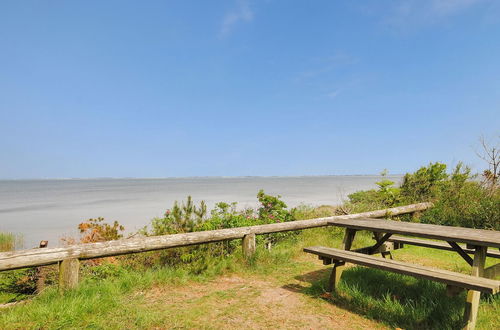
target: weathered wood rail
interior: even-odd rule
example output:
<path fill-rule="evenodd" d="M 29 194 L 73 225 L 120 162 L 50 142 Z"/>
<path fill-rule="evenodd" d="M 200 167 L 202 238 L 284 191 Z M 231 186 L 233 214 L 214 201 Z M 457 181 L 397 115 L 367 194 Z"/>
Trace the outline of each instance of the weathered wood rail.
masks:
<path fill-rule="evenodd" d="M 404 206 L 354 214 L 295 221 L 271 224 L 197 232 L 149 237 L 141 237 L 103 242 L 71 245 L 66 247 L 55 248 L 31 249 L 0 253 L 0 271 L 3 271 L 54 264 L 60 263 L 60 284 L 62 288 L 75 286 L 78 281 L 79 260 L 121 255 L 135 253 L 222 241 L 226 240 L 243 239 L 243 251 L 245 256 L 251 256 L 255 249 L 255 235 L 298 230 L 327 226 L 329 220 L 351 219 L 365 217 L 378 218 L 424 211 L 433 205 L 429 203 L 420 203 Z"/>

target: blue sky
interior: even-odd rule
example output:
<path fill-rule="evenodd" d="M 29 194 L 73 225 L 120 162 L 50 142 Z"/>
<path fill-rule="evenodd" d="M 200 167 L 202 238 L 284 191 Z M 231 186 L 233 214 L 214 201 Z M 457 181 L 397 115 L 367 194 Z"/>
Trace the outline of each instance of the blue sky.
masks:
<path fill-rule="evenodd" d="M 473 151 L 480 135 L 495 139 L 500 133 L 500 0 L 312 1 L 242 1 L 0 1 L 0 178 L 128 177 L 355 174 L 375 174 L 386 168 L 392 173 L 405 173 L 434 160 L 454 164 L 461 160 L 478 170 L 484 167 Z"/>

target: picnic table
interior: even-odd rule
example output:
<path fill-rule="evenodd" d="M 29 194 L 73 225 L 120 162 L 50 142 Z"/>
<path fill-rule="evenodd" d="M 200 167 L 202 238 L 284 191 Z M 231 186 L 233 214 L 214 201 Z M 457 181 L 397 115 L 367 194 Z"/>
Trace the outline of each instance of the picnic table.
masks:
<path fill-rule="evenodd" d="M 495 248 L 500 250 L 500 231 L 456 227 L 439 225 L 416 223 L 405 222 L 382 219 L 378 219 L 364 218 L 366 219 L 344 220 L 332 220 L 328 221 L 329 225 L 347 228 L 344 240 L 344 249 L 349 250 L 356 231 L 364 230 L 373 232 L 376 242 L 375 246 L 369 247 L 373 250 L 380 247 L 387 241 L 397 242 L 397 243 L 405 241 L 403 237 L 391 238 L 394 234 L 405 235 L 443 241 L 449 244 L 450 248 L 458 253 L 469 265 L 473 266 L 475 260 L 478 268 L 484 269 L 484 261 L 488 247 Z M 427 245 L 423 244 L 421 246 L 432 248 L 439 248 L 439 244 L 434 244 L 429 241 Z M 474 276 L 493 277 L 489 271 L 486 276 L 482 270 L 477 275 L 473 274 Z M 489 255 L 493 257 L 500 257 L 500 252 Z M 349 246 L 345 245 L 351 235 Z M 466 247 L 461 246 L 457 243 L 465 243 Z M 468 256 L 471 251 L 475 258 Z M 492 269 L 497 269 L 498 265 L 494 265 Z M 411 244 L 410 239 L 405 244 Z M 400 247 L 396 244 L 395 248 Z"/>
<path fill-rule="evenodd" d="M 498 251 L 488 251 L 488 247 L 500 251 L 500 231 L 476 229 L 427 224 L 403 222 L 384 219 L 362 218 L 360 219 L 336 220 L 327 221 L 329 225 L 346 228 L 343 244 L 344 250 L 320 247 L 305 248 L 304 251 L 318 255 L 323 260 L 324 264 L 334 264 L 330 280 L 330 287 L 332 291 L 339 280 L 346 262 L 392 271 L 398 273 L 439 281 L 447 285 L 447 294 L 456 294 L 462 289 L 468 289 L 464 319 L 465 329 L 473 329 L 475 326 L 481 291 L 494 294 L 499 290 L 500 282 L 492 279 L 500 274 L 500 263 L 485 269 L 486 256 L 500 258 Z M 471 276 L 467 275 L 393 260 L 389 252 L 402 247 L 406 244 L 455 251 L 471 266 Z M 373 232 L 374 245 L 350 251 L 356 234 L 360 230 Z M 377 258 L 370 255 L 381 253 L 384 258 L 389 255 L 391 260 Z M 406 237 L 410 236 L 427 239 L 424 240 Z"/>

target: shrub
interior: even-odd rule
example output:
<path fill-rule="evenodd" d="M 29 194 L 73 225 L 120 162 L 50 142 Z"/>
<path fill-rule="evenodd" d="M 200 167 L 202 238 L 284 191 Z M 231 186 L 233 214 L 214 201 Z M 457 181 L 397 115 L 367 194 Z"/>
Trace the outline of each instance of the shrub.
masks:
<path fill-rule="evenodd" d="M 439 196 L 434 203 L 434 207 L 425 212 L 421 218 L 421 222 L 465 227 L 489 229 L 500 230 L 500 189 L 492 193 L 475 181 L 457 182 L 451 179 L 440 189 Z"/>
<path fill-rule="evenodd" d="M 382 180 L 375 183 L 379 186 L 378 193 L 381 203 L 386 207 L 391 207 L 396 205 L 400 200 L 400 188 L 394 187 L 393 188 L 394 182 L 386 178 L 388 173 L 386 169 L 381 173 L 382 177 Z"/>
<path fill-rule="evenodd" d="M 22 298 L 23 296 L 33 294 L 36 290 L 36 268 L 31 268 L 27 269 L 16 270 L 5 272 L 0 275 L 0 291 L 12 294 Z"/>
<path fill-rule="evenodd" d="M 177 233 L 190 232 L 195 231 L 196 227 L 202 223 L 207 211 L 205 202 L 201 201 L 199 208 L 193 202 L 191 196 L 188 196 L 186 202 L 181 204 L 181 207 L 177 201 L 176 201 L 171 209 L 167 209 L 163 218 L 156 218 L 152 220 L 152 232 L 149 234 L 156 235 L 161 235 Z"/>
<path fill-rule="evenodd" d="M 359 191 L 348 195 L 349 200 L 345 206 L 355 213 L 384 208 L 393 207 L 397 205 L 401 202 L 401 189 L 393 186 L 394 182 L 386 178 L 388 172 L 385 169 L 381 174 L 382 180 L 375 183 L 380 188 L 363 191 Z"/>
<path fill-rule="evenodd" d="M 296 207 L 291 210 L 292 215 L 295 220 L 301 220 L 318 218 L 325 217 L 329 217 L 331 216 L 345 214 L 341 207 L 337 207 L 329 205 L 323 205 L 316 207 L 311 206 L 307 205 L 301 205 Z"/>
<path fill-rule="evenodd" d="M 281 196 L 274 196 L 265 194 L 263 190 L 260 190 L 257 195 L 257 197 L 261 205 L 258 210 L 259 218 L 268 223 L 277 222 L 285 222 L 294 220 L 291 212 L 287 210 L 287 206 L 281 199 L 280 201 Z"/>
<path fill-rule="evenodd" d="M 500 230 L 500 190 L 486 189 L 480 182 L 473 180 L 477 177 L 471 174 L 471 169 L 462 163 L 457 164 L 449 176 L 445 171 L 447 165 L 436 163 L 423 168 L 412 174 L 407 174 L 401 188 L 403 194 L 408 202 L 419 202 L 427 199 L 434 201 L 434 207 L 426 211 L 420 218 L 420 222 L 446 225 Z"/>
<path fill-rule="evenodd" d="M 198 231 L 212 230 L 241 227 L 289 221 L 294 220 L 294 216 L 285 203 L 277 196 L 267 195 L 261 189 L 257 195 L 260 205 L 257 210 L 249 209 L 238 210 L 237 203 L 227 203 L 223 202 L 217 203 L 207 218 L 207 207 L 203 200 L 198 206 L 193 203 L 192 198 L 188 196 L 186 202 L 175 202 L 172 208 L 167 210 L 162 218 L 156 218 L 152 220 L 150 228 L 146 227 L 140 231 L 141 234 L 152 236 Z M 197 246 L 179 248 L 158 252 L 150 256 L 161 263 L 165 264 L 196 263 L 208 256 L 227 256 L 240 248 L 241 242 L 234 240 L 219 242 Z M 274 243 L 297 234 L 295 232 L 261 235 L 257 236 L 257 244 L 268 243 Z M 142 258 L 128 258 L 127 262 L 132 263 Z"/>
<path fill-rule="evenodd" d="M 125 228 L 116 221 L 111 225 L 104 222 L 105 218 L 99 217 L 95 219 L 90 219 L 78 225 L 79 230 L 81 235 L 80 241 L 83 243 L 99 242 L 119 239 L 123 237 L 122 233 Z"/>
<path fill-rule="evenodd" d="M 477 176 L 471 175 L 471 169 L 459 162 L 449 175 L 446 171 L 447 165 L 436 162 L 423 167 L 412 173 L 407 173 L 400 188 L 392 187 L 393 182 L 384 179 L 377 183 L 380 189 L 376 190 L 359 191 L 349 195 L 349 201 L 347 205 L 355 212 L 359 212 L 394 206 L 401 204 L 408 204 L 426 201 L 433 201 L 434 207 L 428 210 L 418 217 L 414 215 L 397 217 L 403 220 L 420 221 L 426 223 L 500 230 L 500 188 L 492 189 L 491 185 L 486 186 L 475 180 Z"/>
<path fill-rule="evenodd" d="M 404 176 L 402 185 L 401 186 L 401 195 L 405 201 L 412 202 L 417 202 L 428 201 L 436 198 L 437 190 L 442 182 L 448 178 L 448 174 L 446 172 L 446 165 L 438 162 L 434 163 L 430 163 L 427 167 L 422 167 L 413 173 L 408 173 Z M 462 164 L 458 165 L 462 167 Z"/>

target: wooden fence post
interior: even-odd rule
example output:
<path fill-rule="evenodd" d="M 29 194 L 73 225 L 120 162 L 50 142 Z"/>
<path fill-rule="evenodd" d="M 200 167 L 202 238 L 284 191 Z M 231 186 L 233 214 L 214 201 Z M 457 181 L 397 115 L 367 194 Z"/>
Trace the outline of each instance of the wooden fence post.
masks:
<path fill-rule="evenodd" d="M 256 248 L 255 233 L 251 233 L 251 234 L 244 235 L 242 242 L 242 244 L 243 254 L 245 258 L 250 258 L 255 252 Z"/>
<path fill-rule="evenodd" d="M 61 292 L 65 290 L 72 289 L 76 288 L 78 284 L 79 274 L 79 267 L 80 263 L 79 259 L 74 258 L 70 259 L 66 259 L 59 263 L 59 289 Z"/>
<path fill-rule="evenodd" d="M 46 272 L 44 267 L 42 266 L 36 268 L 35 274 L 36 284 L 36 293 L 40 293 L 45 287 Z M 44 240 L 40 242 L 39 247 L 40 248 L 46 248 L 48 245 L 48 241 Z"/>

